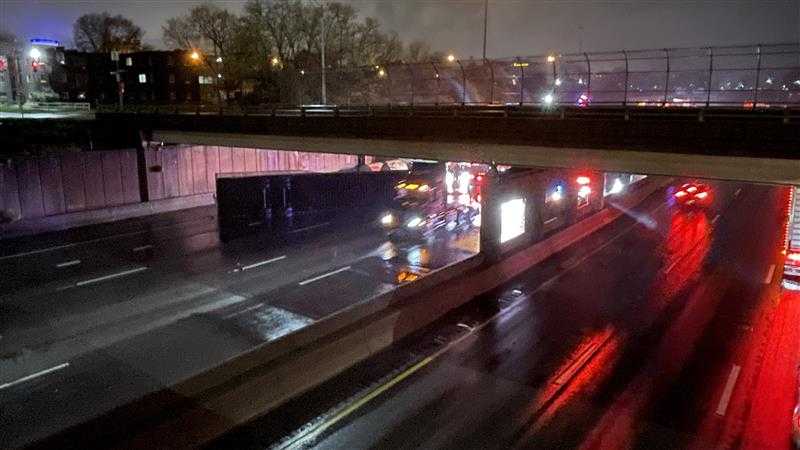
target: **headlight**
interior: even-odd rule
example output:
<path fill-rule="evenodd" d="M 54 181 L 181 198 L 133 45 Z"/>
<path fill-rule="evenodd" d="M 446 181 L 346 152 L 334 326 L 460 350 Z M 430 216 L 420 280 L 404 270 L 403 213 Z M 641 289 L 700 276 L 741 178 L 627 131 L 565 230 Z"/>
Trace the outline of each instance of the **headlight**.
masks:
<path fill-rule="evenodd" d="M 419 217 L 413 217 L 407 222 L 406 226 L 409 228 L 415 228 L 419 227 L 423 220 Z"/>
<path fill-rule="evenodd" d="M 390 213 L 387 213 L 382 216 L 380 220 L 381 222 L 384 226 L 389 226 L 393 224 L 395 220 L 394 215 Z"/>

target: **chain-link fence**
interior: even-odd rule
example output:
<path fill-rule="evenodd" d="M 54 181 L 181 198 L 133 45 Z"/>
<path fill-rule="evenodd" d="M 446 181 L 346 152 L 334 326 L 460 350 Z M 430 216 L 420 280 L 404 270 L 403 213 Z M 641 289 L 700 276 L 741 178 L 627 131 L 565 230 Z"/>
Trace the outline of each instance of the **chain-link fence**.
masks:
<path fill-rule="evenodd" d="M 323 104 L 345 106 L 368 105 L 523 105 L 588 107 L 594 105 L 686 106 L 791 106 L 800 104 L 800 43 L 787 44 L 671 49 L 547 55 L 483 60 L 477 59 L 385 64 L 366 67 L 328 69 L 325 74 L 326 98 L 322 98 L 322 73 L 306 69 L 296 74 L 294 98 L 285 100 L 298 104 Z"/>

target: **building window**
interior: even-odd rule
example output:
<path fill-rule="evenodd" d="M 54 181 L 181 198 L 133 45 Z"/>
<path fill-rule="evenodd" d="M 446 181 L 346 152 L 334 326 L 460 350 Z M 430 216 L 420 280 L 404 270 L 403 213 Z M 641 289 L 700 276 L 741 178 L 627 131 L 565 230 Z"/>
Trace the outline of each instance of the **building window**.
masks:
<path fill-rule="evenodd" d="M 170 99 L 171 101 L 175 101 L 176 99 L 176 93 L 173 91 L 171 91 L 170 94 Z"/>
<path fill-rule="evenodd" d="M 169 83 L 171 84 L 175 84 L 175 75 L 173 74 L 169 74 Z"/>
<path fill-rule="evenodd" d="M 147 78 L 146 74 L 142 73 L 138 76 L 139 83 L 142 84 L 147 83 Z"/>
<path fill-rule="evenodd" d="M 198 80 L 199 84 L 213 84 L 213 77 L 209 76 L 202 76 L 202 75 L 198 77 Z"/>
<path fill-rule="evenodd" d="M 172 56 L 168 56 L 167 59 L 167 66 L 172 67 L 174 64 L 174 60 Z"/>
<path fill-rule="evenodd" d="M 132 57 L 127 57 L 125 61 L 126 66 L 131 66 L 133 65 L 133 61 Z"/>

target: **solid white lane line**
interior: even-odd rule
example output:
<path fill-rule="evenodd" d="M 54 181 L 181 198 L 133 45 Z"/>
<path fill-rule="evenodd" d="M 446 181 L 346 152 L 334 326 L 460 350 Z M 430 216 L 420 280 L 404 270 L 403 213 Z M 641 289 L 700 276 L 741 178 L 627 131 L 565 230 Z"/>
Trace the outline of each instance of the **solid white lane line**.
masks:
<path fill-rule="evenodd" d="M 148 267 L 144 266 L 124 271 L 87 280 L 77 282 L 75 285 L 79 287 L 96 283 L 137 273 L 148 269 Z"/>
<path fill-rule="evenodd" d="M 152 244 L 149 244 L 145 245 L 133 248 L 133 252 L 139 252 L 150 249 L 154 247 Z"/>
<path fill-rule="evenodd" d="M 720 216 L 718 213 L 712 220 L 712 224 L 715 224 L 720 217 Z"/>
<path fill-rule="evenodd" d="M 724 416 L 730 401 L 741 367 L 737 365 L 733 365 L 721 397 L 716 410 L 716 414 L 720 416 Z"/>
<path fill-rule="evenodd" d="M 81 260 L 77 259 L 60 263 L 56 264 L 56 268 L 61 268 L 68 267 L 76 265 L 81 264 Z"/>
<path fill-rule="evenodd" d="M 261 225 L 264 222 L 258 221 L 254 221 L 256 222 L 252 222 L 248 223 L 249 228 L 250 227 L 253 227 Z"/>
<path fill-rule="evenodd" d="M 288 257 L 284 255 L 277 257 L 245 266 L 241 267 L 240 271 L 244 271 L 265 265 L 278 261 L 279 261 L 284 259 Z"/>
<path fill-rule="evenodd" d="M 766 276 L 764 280 L 764 284 L 770 284 L 772 280 L 774 274 L 775 268 L 775 264 L 771 264 L 769 268 Z"/>
<path fill-rule="evenodd" d="M 69 362 L 66 362 L 55 366 L 18 379 L 17 380 L 0 385 L 0 390 L 5 389 L 50 373 L 60 370 L 69 366 Z"/>
<path fill-rule="evenodd" d="M 238 315 L 240 315 L 253 310 L 261 308 L 265 304 L 263 303 L 258 303 L 258 304 L 251 306 L 240 311 L 239 311 L 223 316 L 223 319 L 228 319 Z"/>
<path fill-rule="evenodd" d="M 313 278 L 302 281 L 298 283 L 301 287 L 306 285 L 320 280 L 331 276 L 351 269 L 351 266 L 346 266 L 341 268 L 321 275 Z"/>
<path fill-rule="evenodd" d="M 49 252 L 62 249 L 69 248 L 77 246 L 74 242 L 73 244 L 68 244 L 51 247 L 43 249 L 36 250 L 20 253 L 4 256 L 0 257 L 0 260 L 10 259 L 20 257 L 28 256 L 43 253 Z"/>

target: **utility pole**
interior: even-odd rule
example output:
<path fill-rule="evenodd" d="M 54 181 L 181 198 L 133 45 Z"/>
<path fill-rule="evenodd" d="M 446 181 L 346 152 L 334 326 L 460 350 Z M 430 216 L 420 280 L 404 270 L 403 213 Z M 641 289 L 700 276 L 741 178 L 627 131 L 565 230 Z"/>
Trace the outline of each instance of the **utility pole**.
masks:
<path fill-rule="evenodd" d="M 326 49 L 325 51 L 326 43 L 326 27 L 324 3 L 320 1 L 320 7 L 322 15 L 321 22 L 321 90 L 322 104 L 327 106 L 326 83 L 326 66 L 325 57 Z"/>
<path fill-rule="evenodd" d="M 486 58 L 487 35 L 488 6 L 488 0 L 484 0 L 484 15 L 483 38 L 483 59 L 485 62 Z"/>
<path fill-rule="evenodd" d="M 126 71 L 119 68 L 119 51 L 111 51 L 110 57 L 115 63 L 116 70 L 111 72 L 115 76 L 117 84 L 118 96 L 119 107 L 120 111 L 124 109 L 124 85 L 121 74 Z"/>

